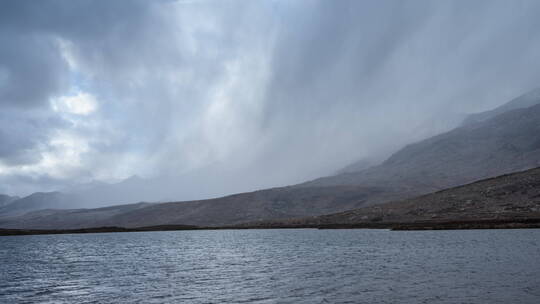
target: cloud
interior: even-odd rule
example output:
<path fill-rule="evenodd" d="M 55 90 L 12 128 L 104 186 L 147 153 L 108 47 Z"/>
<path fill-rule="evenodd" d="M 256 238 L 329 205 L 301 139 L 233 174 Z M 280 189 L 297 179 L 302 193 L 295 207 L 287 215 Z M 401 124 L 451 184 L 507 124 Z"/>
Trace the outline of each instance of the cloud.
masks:
<path fill-rule="evenodd" d="M 88 115 L 96 111 L 97 107 L 97 102 L 94 96 L 88 93 L 83 92 L 79 92 L 74 95 L 70 96 L 64 96 L 52 101 L 52 107 L 53 111 L 70 113 L 80 115 Z"/>
<path fill-rule="evenodd" d="M 3 109 L 10 108 L 18 108 L 24 110 L 31 108 L 46 106 L 48 99 L 67 87 L 67 67 L 57 50 L 54 42 L 47 38 L 29 33 L 18 33 L 13 30 L 5 29 L 0 25 L 0 84 L 0 104 Z"/>
<path fill-rule="evenodd" d="M 384 157 L 404 144 L 454 127 L 464 113 L 490 109 L 540 84 L 540 46 L 539 19 L 540 5 L 536 1 L 414 2 L 390 1 L 59 1 L 2 1 L 0 8 L 0 174 L 6 192 L 16 194 L 39 190 L 52 190 L 95 179 L 107 181 L 122 179 L 135 174 L 162 181 L 156 197 L 198 198 L 293 183 L 334 172 L 342 166 L 363 157 Z"/>
<path fill-rule="evenodd" d="M 23 112 L 7 109 L 3 109 L 0 113 L 0 162 L 7 166 L 18 166 L 24 164 L 30 164 L 38 162 L 42 158 L 38 150 L 42 148 L 48 137 L 49 132 L 61 128 L 69 127 L 69 123 L 56 116 L 40 110 L 26 110 Z"/>

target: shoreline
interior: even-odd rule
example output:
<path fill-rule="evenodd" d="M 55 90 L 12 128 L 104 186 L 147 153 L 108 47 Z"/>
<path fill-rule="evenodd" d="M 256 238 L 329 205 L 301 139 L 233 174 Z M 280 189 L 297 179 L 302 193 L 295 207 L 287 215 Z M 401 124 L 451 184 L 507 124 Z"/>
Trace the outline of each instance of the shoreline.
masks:
<path fill-rule="evenodd" d="M 140 232 L 163 231 L 202 230 L 235 230 L 258 229 L 318 229 L 322 230 L 331 229 L 388 229 L 392 231 L 411 231 L 434 230 L 463 230 L 486 229 L 523 229 L 540 228 L 540 218 L 530 218 L 528 219 L 497 219 L 475 220 L 437 221 L 395 222 L 361 223 L 339 224 L 320 224 L 316 225 L 306 224 L 272 224 L 225 226 L 208 227 L 184 225 L 166 225 L 131 228 L 117 227 L 113 226 L 109 227 L 98 227 L 74 229 L 12 229 L 0 228 L 0 236 L 41 235 L 64 234 L 108 233 L 117 232 Z"/>

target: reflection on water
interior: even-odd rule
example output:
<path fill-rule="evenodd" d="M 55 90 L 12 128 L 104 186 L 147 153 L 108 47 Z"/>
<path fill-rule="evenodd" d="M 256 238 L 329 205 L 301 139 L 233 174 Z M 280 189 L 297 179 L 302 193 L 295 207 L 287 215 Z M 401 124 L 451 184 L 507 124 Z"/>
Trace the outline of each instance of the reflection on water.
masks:
<path fill-rule="evenodd" d="M 495 230 L 396 232 L 377 230 L 221 230 L 217 231 L 191 231 L 0 237 L 0 303 L 519 303 L 540 303 L 540 230 Z"/>

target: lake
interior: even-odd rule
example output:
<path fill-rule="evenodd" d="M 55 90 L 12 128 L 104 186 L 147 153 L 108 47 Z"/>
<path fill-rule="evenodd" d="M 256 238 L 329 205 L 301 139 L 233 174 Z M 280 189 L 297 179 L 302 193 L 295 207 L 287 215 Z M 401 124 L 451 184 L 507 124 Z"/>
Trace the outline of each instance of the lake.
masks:
<path fill-rule="evenodd" d="M 285 229 L 281 230 L 234 230 L 147 232 L 0 237 L 0 303 L 540 303 L 540 230 L 483 230 L 421 231 Z"/>

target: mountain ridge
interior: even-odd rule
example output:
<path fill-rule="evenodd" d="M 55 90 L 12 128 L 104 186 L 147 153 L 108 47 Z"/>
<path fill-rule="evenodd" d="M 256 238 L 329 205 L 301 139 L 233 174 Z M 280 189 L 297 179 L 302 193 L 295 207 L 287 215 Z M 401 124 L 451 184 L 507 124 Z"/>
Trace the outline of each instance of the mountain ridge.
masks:
<path fill-rule="evenodd" d="M 230 225 L 252 220 L 267 220 L 289 217 L 315 216 L 384 203 L 393 200 L 400 200 L 465 184 L 490 177 L 540 166 L 540 103 L 531 107 L 510 110 L 486 120 L 464 125 L 449 131 L 406 146 L 395 153 L 381 164 L 361 171 L 321 178 L 296 185 L 236 194 L 213 199 L 153 204 L 127 210 L 107 215 L 97 209 L 82 210 L 69 212 L 70 219 L 63 219 L 58 215 L 68 213 L 51 211 L 34 213 L 26 218 L 19 213 L 5 213 L 10 216 L 0 221 L 0 225 L 31 225 L 35 228 L 80 228 L 84 225 L 117 226 L 136 227 L 169 224 L 208 226 Z M 52 207 L 62 207 L 67 203 L 66 199 Z M 51 209 L 50 206 L 37 205 L 43 209 Z M 91 214 L 98 214 L 93 219 Z"/>
<path fill-rule="evenodd" d="M 370 185 L 389 184 L 409 184 L 421 189 L 435 191 L 495 175 L 531 168 L 540 165 L 540 104 L 524 109 L 517 109 L 509 111 L 483 122 L 462 126 L 452 130 L 406 146 L 391 156 L 380 165 L 359 172 L 349 173 L 320 178 L 298 185 L 303 186 L 353 185 L 358 184 Z"/>
<path fill-rule="evenodd" d="M 274 221 L 246 223 L 245 226 L 257 227 L 292 226 L 368 225 L 373 224 L 381 225 L 390 224 L 453 222 L 476 222 L 493 220 L 500 221 L 516 221 L 530 219 L 540 219 L 540 167 L 532 169 L 493 177 L 467 184 L 403 200 L 394 201 L 343 212 L 313 217 L 280 220 Z"/>
<path fill-rule="evenodd" d="M 477 113 L 469 114 L 463 121 L 462 125 L 466 125 L 478 122 L 481 122 L 498 115 L 508 111 L 518 109 L 527 108 L 540 103 L 540 87 L 530 91 L 517 97 L 502 105 L 491 110 L 486 111 Z"/>

